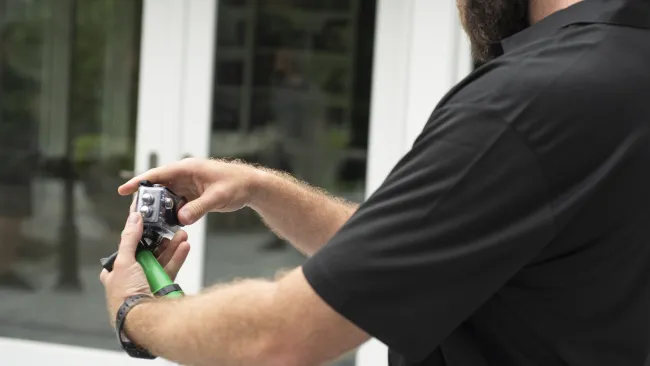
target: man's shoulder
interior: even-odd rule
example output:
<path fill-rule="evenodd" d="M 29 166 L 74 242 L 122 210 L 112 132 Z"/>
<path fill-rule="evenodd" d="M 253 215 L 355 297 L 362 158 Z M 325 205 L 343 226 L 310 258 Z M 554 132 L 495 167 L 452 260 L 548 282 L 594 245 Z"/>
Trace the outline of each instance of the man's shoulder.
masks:
<path fill-rule="evenodd" d="M 581 85 L 586 80 L 595 76 L 573 67 L 573 58 L 566 56 L 558 57 L 552 60 L 533 56 L 529 58 L 518 57 L 506 57 L 494 61 L 475 70 L 451 90 L 439 104 L 436 108 L 442 108 L 455 105 L 468 105 L 483 106 L 489 109 L 502 111 L 504 118 L 522 106 L 553 100 L 562 100 L 567 94 L 572 92 L 568 85 Z"/>
<path fill-rule="evenodd" d="M 642 50 L 634 41 L 620 42 L 620 38 L 635 30 L 620 29 L 598 24 L 564 31 L 554 37 L 540 40 L 532 45 L 504 55 L 473 71 L 453 88 L 439 103 L 436 109 L 454 105 L 477 105 L 500 111 L 505 121 L 514 123 L 530 116 L 527 112 L 561 115 L 574 113 L 581 108 L 587 113 L 599 114 L 598 109 L 634 97 L 638 88 L 647 89 L 650 84 L 650 74 L 640 71 L 650 60 L 650 52 Z M 616 58 L 624 54 L 626 58 Z"/>

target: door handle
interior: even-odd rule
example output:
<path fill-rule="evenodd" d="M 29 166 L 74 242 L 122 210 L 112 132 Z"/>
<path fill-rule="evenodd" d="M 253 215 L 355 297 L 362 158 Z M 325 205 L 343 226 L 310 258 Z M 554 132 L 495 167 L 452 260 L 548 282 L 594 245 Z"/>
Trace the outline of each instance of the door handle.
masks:
<path fill-rule="evenodd" d="M 158 154 L 155 152 L 150 152 L 149 157 L 149 163 L 148 170 L 158 167 Z"/>

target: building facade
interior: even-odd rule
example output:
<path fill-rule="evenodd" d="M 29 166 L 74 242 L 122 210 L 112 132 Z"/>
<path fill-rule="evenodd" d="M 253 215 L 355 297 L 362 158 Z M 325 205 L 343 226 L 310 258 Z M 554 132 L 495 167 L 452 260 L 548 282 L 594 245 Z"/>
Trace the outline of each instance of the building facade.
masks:
<path fill-rule="evenodd" d="M 129 365 L 153 363 L 130 359 L 120 350 L 106 318 L 103 289 L 99 281 L 99 259 L 114 251 L 131 199 L 117 197 L 116 186 L 136 173 L 189 156 L 244 159 L 289 172 L 310 183 L 358 202 L 377 188 L 420 131 L 439 99 L 472 69 L 469 48 L 460 28 L 454 1 L 397 0 L 0 0 L 0 135 L 5 137 L 0 147 L 0 273 L 0 349 L 4 365 Z M 243 210 L 233 214 L 208 216 L 187 229 L 193 247 L 187 262 L 177 280 L 189 294 L 211 284 L 243 276 L 272 276 L 277 269 L 300 265 L 304 257 L 269 232 L 252 211 Z M 333 365 L 379 366 L 386 363 L 385 347 L 373 340 Z M 153 364 L 170 364 L 161 359 Z"/>

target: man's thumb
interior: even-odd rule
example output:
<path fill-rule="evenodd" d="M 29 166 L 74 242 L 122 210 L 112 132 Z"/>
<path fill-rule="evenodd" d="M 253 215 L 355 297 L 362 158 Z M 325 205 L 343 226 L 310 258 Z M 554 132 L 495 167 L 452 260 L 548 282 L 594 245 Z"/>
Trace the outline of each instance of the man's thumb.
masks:
<path fill-rule="evenodd" d="M 135 253 L 143 232 L 142 217 L 139 213 L 133 211 L 129 216 L 122 234 L 118 256 L 124 256 L 128 258 L 135 257 Z"/>
<path fill-rule="evenodd" d="M 178 214 L 179 221 L 184 225 L 189 225 L 197 221 L 204 215 L 209 211 L 210 207 L 209 203 L 206 198 L 200 196 L 199 198 L 184 205 L 181 209 Z"/>

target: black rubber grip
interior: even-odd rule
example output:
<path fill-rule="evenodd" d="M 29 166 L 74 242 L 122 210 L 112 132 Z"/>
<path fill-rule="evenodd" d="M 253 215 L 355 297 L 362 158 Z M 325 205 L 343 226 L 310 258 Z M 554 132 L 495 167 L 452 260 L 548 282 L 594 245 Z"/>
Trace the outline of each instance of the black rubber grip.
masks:
<path fill-rule="evenodd" d="M 113 266 L 118 254 L 117 251 L 110 256 L 109 257 L 100 259 L 100 260 L 102 267 L 111 272 L 113 268 Z"/>
<path fill-rule="evenodd" d="M 157 291 L 154 295 L 158 297 L 162 297 L 168 294 L 177 291 L 181 291 L 182 293 L 182 288 L 177 284 L 173 283 L 175 284 L 168 285 L 164 287 Z"/>

